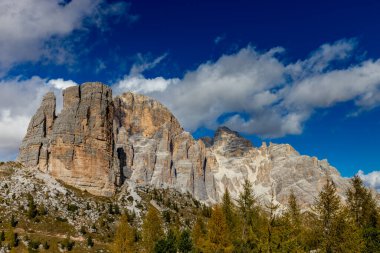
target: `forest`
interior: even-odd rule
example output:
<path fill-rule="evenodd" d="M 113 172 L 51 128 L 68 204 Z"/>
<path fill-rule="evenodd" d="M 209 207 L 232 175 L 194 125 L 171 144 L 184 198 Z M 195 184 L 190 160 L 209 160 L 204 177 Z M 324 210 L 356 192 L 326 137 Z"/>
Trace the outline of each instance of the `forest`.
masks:
<path fill-rule="evenodd" d="M 227 189 L 220 204 L 209 207 L 202 205 L 194 219 L 188 222 L 190 228 L 184 228 L 169 220 L 165 212 L 161 212 L 150 204 L 140 226 L 134 222 L 134 217 L 127 213 L 122 215 L 116 229 L 111 249 L 115 253 L 137 252 L 156 253 L 174 253 L 179 252 L 184 253 L 195 252 L 199 253 L 224 252 L 246 253 L 251 252 L 324 252 L 328 253 L 339 252 L 380 252 L 380 222 L 379 208 L 375 198 L 370 190 L 364 186 L 362 180 L 356 175 L 350 181 L 350 187 L 346 192 L 346 200 L 344 201 L 339 197 L 335 184 L 331 179 L 327 179 L 325 184 L 315 201 L 313 206 L 307 211 L 302 211 L 294 193 L 290 194 L 286 210 L 280 211 L 279 206 L 273 199 L 269 204 L 263 205 L 253 193 L 253 186 L 249 181 L 245 181 L 243 189 L 238 199 L 232 199 Z"/>

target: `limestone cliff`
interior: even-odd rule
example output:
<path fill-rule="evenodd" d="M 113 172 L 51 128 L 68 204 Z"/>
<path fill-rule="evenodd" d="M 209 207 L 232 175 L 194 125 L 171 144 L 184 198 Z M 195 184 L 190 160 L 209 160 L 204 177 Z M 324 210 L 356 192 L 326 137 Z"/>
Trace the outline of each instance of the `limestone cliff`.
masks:
<path fill-rule="evenodd" d="M 98 195 L 110 195 L 114 192 L 113 175 L 112 129 L 113 119 L 113 111 L 112 92 L 110 88 L 100 83 L 86 83 L 80 86 L 70 87 L 63 92 L 63 99 L 64 105 L 61 113 L 55 117 L 55 99 L 54 94 L 48 93 L 43 100 L 42 104 L 30 124 L 25 138 L 21 146 L 18 160 L 26 166 L 36 166 L 41 170 L 47 172 L 68 184 Z"/>
<path fill-rule="evenodd" d="M 166 107 L 151 98 L 131 93 L 125 93 L 112 99 L 112 89 L 100 83 L 86 83 L 80 86 L 71 87 L 63 91 L 64 107 L 60 115 L 55 115 L 55 94 L 49 93 L 44 97 L 41 106 L 33 117 L 21 147 L 18 160 L 27 166 L 36 167 L 71 185 L 98 195 L 108 196 L 124 184 L 150 185 L 156 187 L 171 187 L 183 192 L 189 192 L 197 199 L 211 203 L 219 201 L 227 187 L 233 197 L 237 197 L 242 188 L 245 178 L 253 183 L 255 193 L 261 201 L 268 201 L 272 190 L 278 202 L 284 204 L 291 190 L 297 194 L 303 206 L 310 205 L 328 177 L 333 178 L 341 194 L 347 187 L 347 181 L 340 176 L 336 169 L 330 166 L 326 161 L 306 156 L 302 156 L 288 144 L 264 144 L 258 149 L 237 133 L 224 127 L 217 129 L 214 137 L 196 140 L 182 128 L 178 121 Z"/>

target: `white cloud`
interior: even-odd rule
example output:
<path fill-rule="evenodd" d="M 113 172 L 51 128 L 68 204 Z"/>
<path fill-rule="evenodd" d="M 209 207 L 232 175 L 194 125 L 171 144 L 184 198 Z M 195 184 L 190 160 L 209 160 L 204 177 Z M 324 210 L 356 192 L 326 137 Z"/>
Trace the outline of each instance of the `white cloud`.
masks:
<path fill-rule="evenodd" d="M 354 56 L 355 41 L 347 40 L 321 46 L 306 59 L 299 60 L 294 63 L 285 63 L 277 56 L 285 51 L 281 48 L 274 48 L 265 52 L 260 52 L 250 46 L 230 55 L 224 55 L 214 62 L 203 63 L 194 70 L 187 72 L 182 78 L 144 77 L 144 71 L 151 69 L 165 59 L 166 54 L 150 62 L 140 55 L 139 60 L 123 78 L 114 84 L 114 93 L 117 94 L 127 90 L 143 93 L 158 99 L 170 108 L 187 130 L 192 131 L 200 127 L 217 128 L 221 115 L 230 114 L 222 124 L 244 133 L 275 137 L 302 133 L 304 124 L 317 108 L 329 108 L 340 102 L 353 101 L 359 110 L 366 110 L 378 106 L 380 102 L 380 60 L 366 60 L 346 67 L 336 68 L 336 61 L 345 61 Z M 0 81 L 0 131 L 7 133 L 12 130 L 14 134 L 0 135 L 0 156 L 6 152 L 5 146 L 14 151 L 25 133 L 27 119 L 33 115 L 39 104 L 44 93 L 50 90 L 58 91 L 72 85 L 76 85 L 75 81 L 59 79 L 47 80 L 36 76 L 25 80 L 18 78 Z M 10 120 L 18 123 L 7 130 Z M 58 111 L 61 104 L 58 100 Z"/>
<path fill-rule="evenodd" d="M 43 96 L 46 92 L 51 91 L 56 92 L 57 102 L 57 111 L 59 111 L 62 106 L 62 97 L 61 90 L 69 85 L 76 84 L 72 81 L 66 81 L 62 79 L 54 79 L 49 81 L 36 76 L 29 79 L 25 79 L 17 78 L 9 80 L 4 80 L 0 81 L 0 133 L 0 160 L 14 159 L 18 151 L 18 148 L 25 134 L 30 120 L 32 116 L 36 111 L 40 104 Z"/>
<path fill-rule="evenodd" d="M 117 88 L 116 93 L 120 93 L 119 90 L 126 91 L 130 90 L 139 93 L 144 93 L 157 92 L 155 91 L 161 92 L 165 90 L 169 85 L 177 83 L 180 79 L 165 79 L 161 77 L 151 78 L 153 79 L 146 78 L 141 75 L 137 75 L 139 76 L 127 76 L 117 84 Z"/>
<path fill-rule="evenodd" d="M 367 174 L 364 174 L 364 172 L 360 170 L 359 170 L 357 174 L 363 181 L 366 186 L 376 189 L 378 191 L 380 191 L 380 171 L 374 171 Z"/>
<path fill-rule="evenodd" d="M 304 123 L 308 120 L 315 110 L 319 108 L 329 108 L 341 102 L 354 101 L 359 110 L 376 107 L 380 102 L 380 60 L 366 60 L 347 67 L 335 67 L 342 66 L 354 56 L 356 40 L 341 40 L 331 44 L 325 44 L 315 51 L 306 59 L 299 60 L 293 63 L 285 63 L 277 56 L 285 51 L 281 48 L 274 48 L 266 52 L 260 52 L 251 47 L 244 48 L 234 54 L 224 55 L 214 62 L 206 62 L 193 71 L 189 71 L 183 78 L 164 79 L 163 77 L 149 78 L 144 78 L 142 71 L 137 71 L 138 75 L 127 75 L 115 85 L 119 92 L 125 89 L 147 94 L 158 99 L 170 108 L 187 130 L 193 131 L 200 127 L 207 127 L 213 129 L 218 126 L 221 115 L 228 113 L 233 114 L 222 123 L 242 133 L 253 134 L 269 137 L 278 137 L 290 134 L 298 134 L 302 133 Z"/>
<path fill-rule="evenodd" d="M 128 5 L 124 3 L 107 4 L 104 0 L 73 0 L 64 5 L 61 0 L 41 0 L 37 1 L 33 0 L 2 0 L 0 3 L 0 72 L 4 73 L 10 68 L 16 64 L 28 61 L 36 61 L 42 58 L 51 59 L 62 61 L 66 48 L 62 44 L 66 43 L 65 38 L 77 31 L 84 31 L 91 25 L 97 26 L 101 29 L 105 29 L 105 19 L 110 16 L 120 15 L 125 12 Z"/>
<path fill-rule="evenodd" d="M 77 83 L 71 80 L 65 80 L 61 78 L 57 78 L 59 79 L 53 79 L 49 80 L 48 85 L 49 85 L 57 89 L 65 89 L 69 87 L 78 85 Z"/>
<path fill-rule="evenodd" d="M 167 54 L 163 54 L 152 61 L 148 61 L 143 55 L 139 54 L 137 56 L 138 62 L 131 67 L 129 74 L 124 76 L 123 79 L 119 80 L 115 86 L 114 94 L 118 94 L 127 91 L 133 91 L 139 93 L 144 93 L 161 92 L 166 90 L 168 86 L 175 84 L 180 80 L 178 78 L 168 79 L 161 77 L 149 78 L 145 78 L 142 74 L 144 71 L 149 70 L 155 67 L 163 60 L 167 57 Z"/>

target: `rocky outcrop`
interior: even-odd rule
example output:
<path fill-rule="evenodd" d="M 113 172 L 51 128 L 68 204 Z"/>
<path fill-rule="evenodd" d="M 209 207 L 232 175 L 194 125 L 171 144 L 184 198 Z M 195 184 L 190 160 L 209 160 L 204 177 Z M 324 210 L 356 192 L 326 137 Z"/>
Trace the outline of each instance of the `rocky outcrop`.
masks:
<path fill-rule="evenodd" d="M 291 190 L 295 192 L 303 206 L 307 207 L 312 203 L 328 177 L 333 179 L 342 194 L 348 185 L 346 180 L 341 177 L 336 169 L 330 166 L 327 161 L 301 155 L 288 144 L 271 144 L 267 146 L 265 142 L 259 149 L 235 132 L 225 127 L 218 128 L 213 138 L 204 138 L 196 140 L 182 128 L 178 121 L 166 107 L 151 98 L 129 92 L 113 98 L 111 88 L 99 83 L 87 83 L 80 86 L 70 87 L 63 92 L 64 106 L 61 113 L 55 117 L 55 96 L 51 93 L 47 94 L 36 114 L 32 119 L 20 150 L 19 161 L 28 166 L 34 166 L 71 185 L 98 195 L 109 196 L 119 187 L 125 184 L 138 185 L 150 185 L 156 187 L 171 187 L 183 192 L 189 192 L 196 198 L 205 202 L 214 203 L 220 200 L 227 187 L 233 198 L 237 198 L 246 179 L 253 183 L 255 195 L 262 201 L 268 201 L 273 191 L 276 201 L 283 205 L 286 201 Z"/>
<path fill-rule="evenodd" d="M 29 124 L 28 128 L 27 133 L 22 143 L 20 148 L 20 152 L 18 157 L 18 161 L 22 163 L 26 166 L 31 166 L 31 167 L 40 165 L 42 167 L 46 167 L 48 162 L 49 156 L 48 150 L 49 142 L 49 136 L 51 135 L 55 118 L 56 100 L 54 93 L 50 92 L 44 96 L 40 107 L 32 118 Z"/>
<path fill-rule="evenodd" d="M 112 92 L 110 88 L 100 83 L 86 83 L 80 86 L 70 87 L 63 92 L 63 101 L 64 105 L 62 111 L 56 118 L 54 114 L 55 100 L 54 94 L 48 93 L 45 97 L 41 106 L 32 120 L 20 150 L 18 161 L 28 166 L 36 166 L 41 170 L 47 172 L 68 184 L 90 192 L 97 195 L 112 195 L 114 191 L 113 176 L 112 128 L 113 120 L 113 111 Z"/>
<path fill-rule="evenodd" d="M 116 183 L 121 186 L 125 180 L 131 180 L 139 184 L 147 184 L 159 187 L 175 187 L 182 190 L 191 192 L 196 197 L 202 199 L 208 198 L 205 191 L 204 169 L 205 155 L 205 146 L 203 142 L 194 140 L 190 134 L 184 131 L 177 120 L 168 109 L 158 102 L 148 97 L 131 93 L 126 93 L 114 99 L 115 111 L 114 127 L 115 155 L 114 165 L 117 178 Z"/>

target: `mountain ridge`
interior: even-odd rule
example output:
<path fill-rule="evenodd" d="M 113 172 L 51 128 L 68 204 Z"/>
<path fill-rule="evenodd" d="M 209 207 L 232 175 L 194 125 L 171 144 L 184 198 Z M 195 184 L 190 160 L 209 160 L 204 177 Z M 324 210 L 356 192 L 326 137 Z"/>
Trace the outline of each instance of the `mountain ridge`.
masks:
<path fill-rule="evenodd" d="M 233 198 L 237 198 L 242 188 L 243 181 L 247 179 L 253 184 L 255 195 L 268 202 L 273 191 L 277 202 L 284 206 L 288 196 L 292 190 L 299 196 L 301 206 L 305 208 L 311 205 L 327 178 L 332 178 L 337 186 L 341 198 L 348 187 L 348 180 L 340 176 L 339 172 L 326 161 L 302 155 L 288 144 L 272 144 L 254 148 L 253 144 L 225 126 L 217 129 L 213 138 L 194 139 L 191 134 L 185 131 L 175 117 L 164 105 L 149 97 L 129 92 L 112 98 L 112 88 L 100 83 L 85 83 L 63 90 L 64 107 L 59 115 L 55 113 L 56 101 L 53 93 L 46 94 L 40 107 L 32 119 L 20 149 L 18 161 L 28 167 L 35 167 L 70 185 L 97 195 L 111 196 L 124 184 L 148 185 L 159 188 L 169 187 L 184 192 L 189 192 L 197 199 L 210 204 L 220 201 L 225 189 L 229 190 Z"/>

